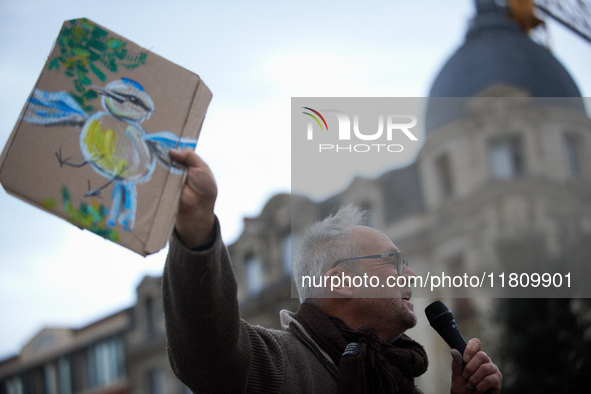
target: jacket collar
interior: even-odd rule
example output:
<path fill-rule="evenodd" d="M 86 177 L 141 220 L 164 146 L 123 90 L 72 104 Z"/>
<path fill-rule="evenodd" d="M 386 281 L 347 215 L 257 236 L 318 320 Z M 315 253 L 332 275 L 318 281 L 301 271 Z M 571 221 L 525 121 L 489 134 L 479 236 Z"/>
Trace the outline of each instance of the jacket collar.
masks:
<path fill-rule="evenodd" d="M 293 334 L 305 345 L 311 349 L 316 356 L 332 373 L 336 375 L 338 369 L 328 354 L 314 341 L 310 335 L 298 321 L 294 317 L 294 313 L 287 310 L 280 310 L 280 320 L 282 329 Z"/>

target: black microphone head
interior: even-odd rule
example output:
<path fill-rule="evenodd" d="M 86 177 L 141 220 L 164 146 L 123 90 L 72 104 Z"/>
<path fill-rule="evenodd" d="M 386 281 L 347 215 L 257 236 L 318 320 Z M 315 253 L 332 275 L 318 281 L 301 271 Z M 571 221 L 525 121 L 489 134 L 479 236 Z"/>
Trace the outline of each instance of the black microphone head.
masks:
<path fill-rule="evenodd" d="M 431 325 L 452 349 L 457 349 L 462 354 L 464 353 L 466 346 L 466 342 L 460 333 L 450 310 L 440 301 L 435 301 L 424 310 Z"/>
<path fill-rule="evenodd" d="M 453 316 L 450 310 L 441 301 L 437 300 L 426 307 L 425 312 L 431 326 L 435 327 L 435 326 L 450 320 L 454 320 Z"/>

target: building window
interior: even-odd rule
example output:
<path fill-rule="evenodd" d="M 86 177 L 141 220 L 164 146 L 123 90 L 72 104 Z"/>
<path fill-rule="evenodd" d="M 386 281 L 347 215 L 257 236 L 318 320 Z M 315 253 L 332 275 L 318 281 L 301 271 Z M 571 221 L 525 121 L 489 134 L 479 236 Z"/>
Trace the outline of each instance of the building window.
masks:
<path fill-rule="evenodd" d="M 6 381 L 6 393 L 9 394 L 24 394 L 24 387 L 22 379 L 19 377 L 14 377 L 7 380 Z"/>
<path fill-rule="evenodd" d="M 45 390 L 43 391 L 47 394 L 58 394 L 58 384 L 57 371 L 55 365 L 51 363 L 44 365 L 44 384 Z"/>
<path fill-rule="evenodd" d="M 291 232 L 286 234 L 282 237 L 281 244 L 281 249 L 282 261 L 283 269 L 284 273 L 289 275 L 291 274 L 292 252 L 292 236 Z"/>
<path fill-rule="evenodd" d="M 149 394 L 166 394 L 165 385 L 165 378 L 164 374 L 161 370 L 156 369 L 149 371 L 148 378 L 149 390 Z"/>
<path fill-rule="evenodd" d="M 70 360 L 66 357 L 60 357 L 58 360 L 58 368 L 59 380 L 60 394 L 72 394 L 72 377 L 71 364 Z"/>
<path fill-rule="evenodd" d="M 475 313 L 471 298 L 466 298 L 467 293 L 465 288 L 460 287 L 454 290 L 454 296 L 456 297 L 453 301 L 454 315 L 458 320 L 467 319 L 474 317 Z M 448 259 L 447 264 L 452 278 L 458 276 L 462 277 L 467 274 L 467 269 L 464 260 L 464 256 L 460 253 Z"/>
<path fill-rule="evenodd" d="M 515 178 L 524 175 L 525 171 L 525 163 L 521 140 L 521 138 L 514 136 L 491 140 L 489 144 L 489 160 L 490 172 L 493 178 L 506 180 Z"/>
<path fill-rule="evenodd" d="M 92 388 L 106 386 L 116 381 L 125 375 L 125 371 L 124 344 L 122 338 L 116 337 L 96 343 L 88 348 L 87 355 L 88 381 L 88 387 Z"/>
<path fill-rule="evenodd" d="M 579 142 L 578 138 L 573 135 L 568 134 L 564 136 L 564 144 L 565 150 L 568 175 L 572 177 L 577 177 L 581 174 L 580 165 Z"/>
<path fill-rule="evenodd" d="M 436 159 L 435 164 L 440 191 L 443 198 L 447 198 L 451 196 L 453 191 L 452 176 L 450 166 L 450 162 L 448 154 L 444 154 Z"/>
<path fill-rule="evenodd" d="M 250 254 L 245 260 L 245 271 L 246 289 L 248 294 L 252 296 L 259 294 L 262 289 L 263 285 L 263 280 L 262 265 L 260 259 L 253 254 Z"/>
<path fill-rule="evenodd" d="M 146 328 L 148 336 L 151 337 L 155 335 L 157 330 L 156 327 L 156 320 L 155 305 L 154 301 L 152 297 L 147 297 L 144 302 L 145 313 L 146 323 Z"/>

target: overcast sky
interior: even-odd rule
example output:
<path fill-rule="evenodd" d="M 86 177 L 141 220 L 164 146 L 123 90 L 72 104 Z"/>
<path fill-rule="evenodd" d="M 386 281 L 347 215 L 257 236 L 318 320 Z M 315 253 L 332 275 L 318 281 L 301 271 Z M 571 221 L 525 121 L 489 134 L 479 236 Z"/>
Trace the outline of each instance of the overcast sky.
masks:
<path fill-rule="evenodd" d="M 376 1 L 208 1 L 85 1 L 1 0 L 0 5 L 0 147 L 4 145 L 38 77 L 63 22 L 71 18 L 87 17 L 150 50 L 200 75 L 214 94 L 204 125 L 197 149 L 214 170 L 219 186 L 217 209 L 226 243 L 234 242 L 242 230 L 242 217 L 257 216 L 270 197 L 278 192 L 290 192 L 290 97 L 372 96 L 421 97 L 428 93 L 429 87 L 444 62 L 462 42 L 468 22 L 474 11 L 472 0 Z M 43 327 L 52 326 L 77 328 L 135 303 L 135 289 L 145 274 L 160 275 L 167 250 L 145 258 L 58 219 L 9 195 L 0 188 L 0 360 L 15 353 Z M 554 23 L 549 24 L 551 49 L 571 73 L 585 96 L 591 95 L 591 45 Z"/>

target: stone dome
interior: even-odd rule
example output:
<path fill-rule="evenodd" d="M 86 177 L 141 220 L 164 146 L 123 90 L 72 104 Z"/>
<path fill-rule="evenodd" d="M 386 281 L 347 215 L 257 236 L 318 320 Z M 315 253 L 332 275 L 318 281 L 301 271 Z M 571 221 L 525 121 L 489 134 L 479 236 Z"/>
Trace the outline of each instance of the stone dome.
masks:
<path fill-rule="evenodd" d="M 431 87 L 429 97 L 472 97 L 481 95 L 492 86 L 507 86 L 515 88 L 532 97 L 582 97 L 580 92 L 571 76 L 550 51 L 531 40 L 522 28 L 509 18 L 507 9 L 498 5 L 492 0 L 476 0 L 477 13 L 471 22 L 464 43 L 451 57 L 442 68 Z M 457 110 L 451 112 L 449 108 L 435 108 L 444 103 L 440 100 L 430 100 L 427 112 L 427 133 L 458 116 Z M 583 104 L 577 99 L 578 106 Z M 441 103 L 434 106 L 435 101 Z"/>

